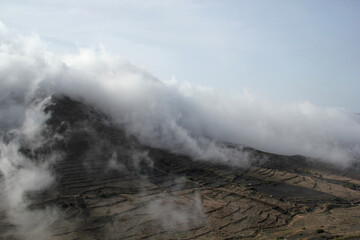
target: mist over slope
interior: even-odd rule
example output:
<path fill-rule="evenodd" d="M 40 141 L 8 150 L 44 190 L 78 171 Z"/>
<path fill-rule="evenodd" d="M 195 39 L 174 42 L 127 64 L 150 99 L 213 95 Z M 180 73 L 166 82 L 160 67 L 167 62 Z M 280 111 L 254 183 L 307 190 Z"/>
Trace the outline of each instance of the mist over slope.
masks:
<path fill-rule="evenodd" d="M 96 49 L 80 49 L 78 53 L 60 55 L 47 50 L 46 44 L 37 35 L 27 36 L 16 34 L 1 23 L 0 28 L 0 126 L 2 141 L 9 142 L 9 132 L 15 129 L 23 129 L 24 123 L 28 122 L 29 106 L 35 99 L 52 95 L 65 95 L 85 102 L 109 115 L 115 123 L 124 128 L 128 133 L 137 136 L 142 143 L 155 147 L 164 148 L 176 153 L 182 153 L 199 159 L 212 160 L 239 165 L 247 164 L 246 156 L 238 157 L 244 154 L 241 150 L 228 148 L 211 140 L 232 142 L 274 153 L 290 155 L 298 154 L 321 159 L 342 165 L 347 164 L 358 159 L 360 151 L 360 124 L 355 114 L 345 110 L 336 108 L 322 108 L 307 102 L 291 105 L 275 105 L 269 102 L 257 99 L 246 92 L 240 93 L 224 93 L 210 88 L 179 82 L 174 79 L 162 81 L 102 48 Z M 35 118 L 33 122 L 39 121 Z"/>

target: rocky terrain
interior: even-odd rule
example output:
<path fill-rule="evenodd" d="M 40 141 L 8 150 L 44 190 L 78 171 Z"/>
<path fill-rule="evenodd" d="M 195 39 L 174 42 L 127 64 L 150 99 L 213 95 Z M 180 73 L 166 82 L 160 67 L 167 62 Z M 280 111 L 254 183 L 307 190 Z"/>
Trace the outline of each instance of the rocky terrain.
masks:
<path fill-rule="evenodd" d="M 63 240 L 88 239 L 258 239 L 360 239 L 360 166 L 356 165 L 343 169 L 316 160 L 298 156 L 284 156 L 271 154 L 248 148 L 243 148 L 254 160 L 250 166 L 243 168 L 197 160 L 163 150 L 144 146 L 133 136 L 127 135 L 119 125 L 114 125 L 109 118 L 99 111 L 67 97 L 54 97 L 51 104 L 44 110 L 52 115 L 46 122 L 47 127 L 43 135 L 58 135 L 57 139 L 33 152 L 23 146 L 22 153 L 35 161 L 39 155 L 45 155 L 55 151 L 62 154 L 62 158 L 50 168 L 56 179 L 52 187 L 42 192 L 29 192 L 30 203 L 28 209 L 43 209 L 51 206 L 59 210 L 61 217 L 51 225 L 51 239 Z M 16 227 L 9 223 L 6 213 L 2 213 L 0 220 L 0 239 L 18 239 L 15 235 L 7 234 Z M 239 147 L 231 144 L 224 143 L 231 147 Z"/>

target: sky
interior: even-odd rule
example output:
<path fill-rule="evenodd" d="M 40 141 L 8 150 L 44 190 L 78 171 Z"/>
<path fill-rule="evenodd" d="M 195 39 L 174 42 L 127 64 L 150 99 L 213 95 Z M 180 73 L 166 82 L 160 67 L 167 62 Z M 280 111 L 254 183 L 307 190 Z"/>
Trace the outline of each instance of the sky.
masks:
<path fill-rule="evenodd" d="M 8 27 L 21 33 L 36 34 L 48 43 L 48 48 L 62 53 L 77 52 L 79 48 L 89 48 L 105 47 L 108 51 L 117 53 L 134 64 L 144 69 L 157 78 L 165 81 L 175 77 L 178 81 L 234 92 L 249 92 L 257 97 L 275 103 L 291 103 L 308 102 L 323 107 L 339 107 L 360 113 L 360 13 L 360 1 L 309 0 L 295 1 L 219 1 L 143 0 L 115 1 L 107 0 L 97 1 L 93 0 L 79 1 L 1 0 L 0 5 L 0 20 Z"/>

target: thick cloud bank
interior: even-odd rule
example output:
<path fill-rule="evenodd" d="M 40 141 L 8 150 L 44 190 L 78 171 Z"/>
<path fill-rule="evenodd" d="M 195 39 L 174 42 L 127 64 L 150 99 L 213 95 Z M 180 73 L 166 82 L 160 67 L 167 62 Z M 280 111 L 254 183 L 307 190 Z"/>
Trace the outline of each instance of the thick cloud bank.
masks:
<path fill-rule="evenodd" d="M 13 33 L 0 23 L 0 128 L 3 140 L 6 132 L 23 126 L 27 105 L 38 95 L 47 96 L 51 94 L 64 94 L 92 105 L 100 109 L 111 116 L 113 121 L 122 126 L 131 134 L 135 135 L 144 143 L 182 153 L 198 158 L 242 164 L 247 155 L 238 149 L 227 147 L 209 140 L 226 141 L 237 143 L 274 153 L 294 155 L 299 154 L 342 164 L 346 164 L 357 159 L 360 152 L 360 123 L 355 114 L 336 108 L 321 108 L 306 102 L 292 105 L 277 105 L 257 99 L 246 93 L 224 93 L 208 88 L 185 83 L 180 83 L 175 80 L 161 81 L 142 70 L 103 49 L 80 49 L 77 54 L 59 55 L 48 51 L 45 44 L 36 36 L 22 36 Z"/>

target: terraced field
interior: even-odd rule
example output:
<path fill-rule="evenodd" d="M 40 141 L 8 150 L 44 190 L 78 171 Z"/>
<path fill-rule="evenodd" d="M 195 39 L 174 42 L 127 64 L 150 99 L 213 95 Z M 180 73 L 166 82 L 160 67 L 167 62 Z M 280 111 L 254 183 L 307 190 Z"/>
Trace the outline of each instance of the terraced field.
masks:
<path fill-rule="evenodd" d="M 254 161 L 250 167 L 242 168 L 193 160 L 188 157 L 141 145 L 134 137 L 128 136 L 119 128 L 107 121 L 105 116 L 79 102 L 66 98 L 56 98 L 55 103 L 46 109 L 53 114 L 47 123 L 49 127 L 47 134 L 58 134 L 62 136 L 50 149 L 63 152 L 65 156 L 52 167 L 56 177 L 56 185 L 46 192 L 34 194 L 30 208 L 41 209 L 47 206 L 55 206 L 61 210 L 62 216 L 51 228 L 52 239 L 241 239 L 302 239 L 333 239 L 340 237 L 351 239 L 360 238 L 360 176 L 359 166 L 343 169 L 299 156 L 282 156 L 265 153 L 248 148 L 244 148 L 257 160 L 259 156 L 267 161 Z M 3 215 L 0 222 L 3 239 L 9 239 L 5 234 L 12 226 L 7 223 L 7 216 Z M 43 155 L 50 150 L 45 147 L 38 152 Z"/>

